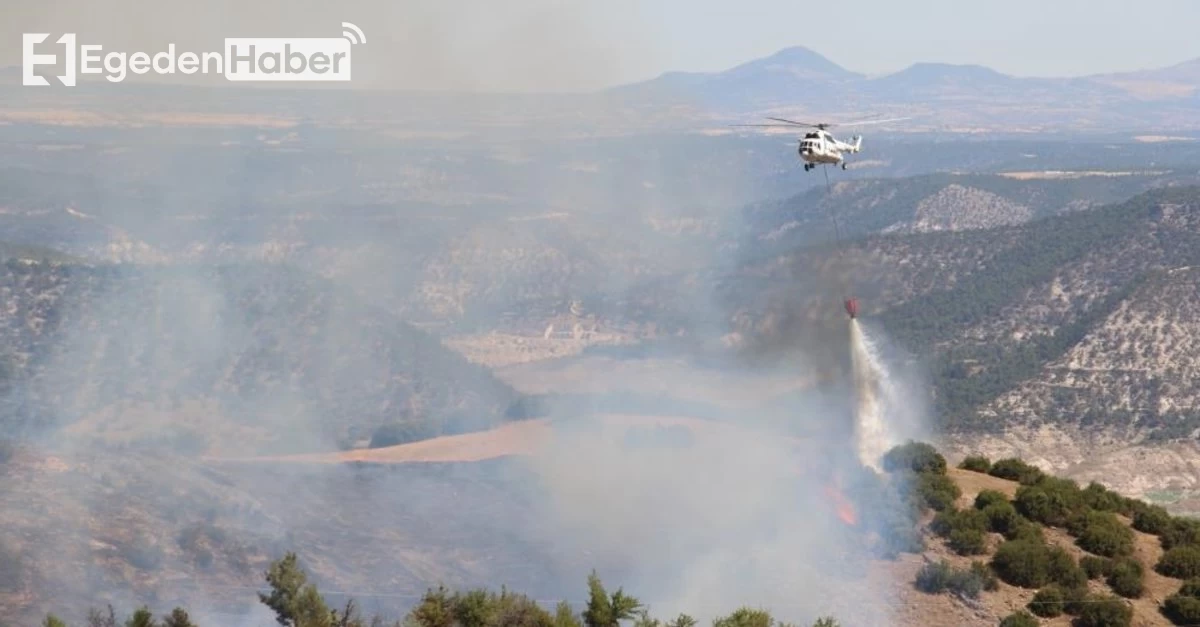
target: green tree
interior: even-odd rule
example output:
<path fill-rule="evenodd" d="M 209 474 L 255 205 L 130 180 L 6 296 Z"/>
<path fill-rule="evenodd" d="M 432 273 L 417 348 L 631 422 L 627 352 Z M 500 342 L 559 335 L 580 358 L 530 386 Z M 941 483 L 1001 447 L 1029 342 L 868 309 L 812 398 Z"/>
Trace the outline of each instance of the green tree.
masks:
<path fill-rule="evenodd" d="M 772 627 L 774 623 L 772 616 L 765 610 L 746 607 L 741 607 L 734 611 L 730 615 L 718 618 L 713 621 L 713 627 Z"/>
<path fill-rule="evenodd" d="M 148 607 L 142 606 L 136 610 L 132 616 L 125 622 L 125 627 L 158 627 L 158 624 Z"/>
<path fill-rule="evenodd" d="M 583 622 L 586 627 L 618 627 L 620 621 L 634 618 L 641 605 L 637 599 L 628 595 L 620 588 L 610 595 L 605 589 L 597 574 L 594 570 L 588 577 L 589 598 L 587 606 L 583 614 Z"/>
<path fill-rule="evenodd" d="M 53 614 L 48 614 L 39 627 L 67 627 L 66 623 Z"/>
<path fill-rule="evenodd" d="M 817 619 L 811 627 L 840 627 L 840 623 L 832 617 L 822 617 Z"/>
<path fill-rule="evenodd" d="M 307 574 L 299 567 L 297 555 L 289 551 L 283 558 L 272 563 L 265 574 L 265 578 L 271 589 L 270 594 L 258 593 L 260 601 L 276 613 L 276 622 L 285 627 L 332 627 L 333 615 L 314 585 L 307 583 Z"/>
<path fill-rule="evenodd" d="M 176 607 L 169 616 L 165 617 L 163 621 L 163 627 L 198 627 L 191 620 L 189 614 L 182 608 Z"/>

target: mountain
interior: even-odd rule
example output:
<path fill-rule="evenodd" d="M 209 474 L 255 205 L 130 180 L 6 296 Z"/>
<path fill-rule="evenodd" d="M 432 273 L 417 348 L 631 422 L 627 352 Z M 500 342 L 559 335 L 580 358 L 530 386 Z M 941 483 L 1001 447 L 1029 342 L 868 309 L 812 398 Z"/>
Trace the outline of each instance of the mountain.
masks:
<path fill-rule="evenodd" d="M 251 264 L 217 267 L 97 266 L 13 259 L 0 266 L 0 297 L 7 314 L 0 325 L 5 436 L 80 442 L 99 440 L 137 446 L 160 442 L 187 451 L 307 450 L 350 445 L 386 423 L 404 423 L 417 436 L 487 426 L 500 419 L 516 394 L 487 371 L 443 347 L 437 339 L 366 304 L 326 280 L 277 265 Z"/>
<path fill-rule="evenodd" d="M 878 111 L 919 115 L 923 118 L 906 123 L 907 127 L 943 131 L 988 129 L 1033 130 L 1052 129 L 1099 130 L 1113 124 L 1141 127 L 1160 126 L 1197 129 L 1197 122 L 1184 120 L 1174 108 L 1185 105 L 1200 85 L 1200 59 L 1157 70 L 1080 77 L 1038 78 L 1010 76 L 983 66 L 922 62 L 883 76 L 868 76 L 848 70 L 807 48 L 793 47 L 716 73 L 668 73 L 652 80 L 613 88 L 607 93 L 635 101 L 694 106 L 727 116 L 742 117 L 786 109 L 804 111 L 803 116 L 840 117 Z"/>

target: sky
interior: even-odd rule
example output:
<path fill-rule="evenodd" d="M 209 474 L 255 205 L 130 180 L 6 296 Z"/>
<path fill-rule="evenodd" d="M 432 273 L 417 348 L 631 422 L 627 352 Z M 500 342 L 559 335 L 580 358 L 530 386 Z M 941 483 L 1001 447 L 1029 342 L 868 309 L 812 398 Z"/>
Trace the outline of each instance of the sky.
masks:
<path fill-rule="evenodd" d="M 669 70 L 718 71 L 796 45 L 808 47 L 848 69 L 875 75 L 899 70 L 915 62 L 974 63 L 1019 76 L 1063 76 L 1161 67 L 1200 57 L 1200 40 L 1193 35 L 1200 18 L 1200 0 L 908 0 L 857 0 L 845 3 L 780 0 L 443 0 L 219 0 L 191 3 L 152 0 L 7 0 L 0 5 L 0 65 L 20 65 L 21 32 L 77 32 L 81 40 L 118 50 L 155 52 L 174 42 L 180 49 L 218 50 L 224 36 L 338 36 L 342 20 L 357 24 L 367 36 L 367 49 L 355 58 L 355 79 L 393 88 L 528 91 L 573 91 L 647 79 Z"/>

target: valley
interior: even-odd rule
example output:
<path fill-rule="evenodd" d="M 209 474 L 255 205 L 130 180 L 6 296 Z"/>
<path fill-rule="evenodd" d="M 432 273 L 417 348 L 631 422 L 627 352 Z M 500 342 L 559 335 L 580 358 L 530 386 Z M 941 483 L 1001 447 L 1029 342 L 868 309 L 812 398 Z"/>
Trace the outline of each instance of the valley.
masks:
<path fill-rule="evenodd" d="M 266 568 L 288 551 L 300 551 L 310 575 L 332 599 L 358 598 L 368 611 L 404 612 L 432 585 L 503 587 L 578 603 L 589 570 L 642 593 L 664 617 L 686 610 L 706 621 L 743 604 L 773 606 L 781 620 L 810 621 L 821 611 L 865 624 L 994 625 L 1034 595 L 1008 585 L 982 602 L 914 592 L 911 580 L 941 557 L 965 566 L 928 525 L 898 515 L 911 484 L 883 489 L 859 462 L 864 384 L 851 343 L 869 338 L 884 418 L 897 426 L 889 447 L 909 437 L 935 443 L 952 467 L 973 455 L 1023 459 L 1057 475 L 1162 505 L 1175 516 L 1200 515 L 1200 374 L 1196 370 L 1200 268 L 1200 146 L 1195 140 L 1196 62 L 1127 75 L 1024 79 L 977 66 L 923 63 L 880 77 L 851 72 L 805 48 L 790 48 L 721 72 L 680 73 L 588 94 L 522 95 L 385 92 L 354 100 L 342 92 L 234 91 L 219 101 L 186 87 L 142 86 L 120 94 L 90 86 L 59 98 L 1 87 L 0 167 L 0 621 L 33 625 L 51 611 L 78 621 L 90 607 L 188 606 L 202 624 L 270 625 L 255 601 Z M 863 109 L 914 117 L 912 125 L 873 128 L 846 170 L 803 171 L 793 135 L 734 131 L 728 125 L 768 115 L 820 116 Z M 1016 482 L 951 467 L 966 508 L 984 488 L 1015 495 Z M 1146 624 L 1166 624 L 1154 611 L 1173 586 L 1152 577 L 1153 593 L 1133 603 Z M 911 532 L 929 538 L 929 548 L 896 554 Z M 1160 550 L 1142 533 L 1138 555 L 1150 565 Z M 862 306 L 853 330 L 841 303 L 852 295 Z"/>

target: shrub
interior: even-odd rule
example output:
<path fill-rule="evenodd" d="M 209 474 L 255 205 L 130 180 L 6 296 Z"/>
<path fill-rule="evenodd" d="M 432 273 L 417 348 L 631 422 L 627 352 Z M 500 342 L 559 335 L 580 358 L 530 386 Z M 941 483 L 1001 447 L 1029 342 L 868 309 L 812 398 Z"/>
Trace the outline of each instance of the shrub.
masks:
<path fill-rule="evenodd" d="M 1040 623 L 1034 616 L 1027 611 L 1023 610 L 1009 615 L 1002 619 L 999 624 L 999 627 L 1038 627 Z"/>
<path fill-rule="evenodd" d="M 959 464 L 958 468 L 965 470 L 981 473 L 988 473 L 991 468 L 991 463 L 989 459 L 983 456 L 968 456 Z"/>
<path fill-rule="evenodd" d="M 1176 547 L 1186 545 L 1200 545 L 1200 520 L 1177 518 L 1172 518 L 1168 528 L 1160 536 L 1160 543 L 1166 551 Z"/>
<path fill-rule="evenodd" d="M 950 549 L 959 555 L 965 556 L 976 555 L 981 555 L 987 553 L 987 538 L 984 532 L 976 529 L 956 529 L 951 532 L 947 543 Z"/>
<path fill-rule="evenodd" d="M 1159 536 L 1167 532 L 1171 525 L 1171 516 L 1163 507 L 1152 505 L 1136 508 L 1133 513 L 1132 522 L 1133 528 L 1139 531 Z"/>
<path fill-rule="evenodd" d="M 1027 606 L 1032 613 L 1043 618 L 1053 618 L 1061 615 L 1064 611 L 1064 604 L 1065 596 L 1058 585 L 1053 584 L 1039 589 Z"/>
<path fill-rule="evenodd" d="M 1173 548 L 1165 552 L 1154 569 L 1162 575 L 1179 579 L 1189 579 L 1200 576 L 1200 546 L 1190 545 L 1181 545 Z"/>
<path fill-rule="evenodd" d="M 1058 546 L 1046 546 L 1048 568 L 1047 573 L 1050 581 L 1057 583 L 1067 590 L 1086 587 L 1088 579 L 1087 575 L 1066 550 Z"/>
<path fill-rule="evenodd" d="M 1035 483 L 1045 476 L 1041 470 L 1018 459 L 1012 458 L 1007 458 L 994 462 L 987 474 L 996 477 L 1019 482 L 1026 485 Z"/>
<path fill-rule="evenodd" d="M 1192 596 L 1186 596 L 1182 594 L 1174 594 L 1164 601 L 1161 612 L 1175 625 L 1195 625 L 1200 624 L 1200 599 Z"/>
<path fill-rule="evenodd" d="M 1132 608 L 1119 598 L 1111 595 L 1092 595 L 1087 599 L 1078 615 L 1078 619 L 1075 624 L 1079 627 L 1127 627 L 1131 624 L 1133 613 Z"/>
<path fill-rule="evenodd" d="M 905 444 L 894 447 L 885 454 L 882 461 L 885 471 L 892 472 L 907 470 L 922 474 L 927 473 L 945 475 L 947 465 L 944 457 L 930 444 L 910 441 Z"/>
<path fill-rule="evenodd" d="M 952 506 L 961 495 L 961 491 L 957 484 L 946 475 L 938 474 L 923 473 L 917 477 L 917 493 L 928 507 L 936 511 L 942 511 Z"/>
<path fill-rule="evenodd" d="M 962 570 L 954 569 L 946 560 L 936 563 L 928 563 L 918 571 L 914 584 L 917 589 L 925 593 L 936 594 L 947 591 L 966 598 L 977 598 L 983 590 L 994 590 L 998 588 L 998 582 L 986 565 L 980 562 L 973 562 L 971 568 Z"/>
<path fill-rule="evenodd" d="M 1045 543 L 1028 540 L 1015 540 L 1002 543 L 991 560 L 992 566 L 1000 579 L 1012 585 L 1025 588 L 1041 588 L 1049 582 L 1050 557 Z"/>
<path fill-rule="evenodd" d="M 994 504 L 1002 503 L 1006 504 L 1010 501 L 1005 494 L 996 490 L 983 490 L 978 493 L 974 502 L 974 508 L 983 510 Z"/>
<path fill-rule="evenodd" d="M 938 563 L 927 563 L 918 571 L 914 584 L 917 590 L 930 594 L 937 594 L 946 590 L 949 585 L 953 570 L 949 563 L 944 560 Z"/>
<path fill-rule="evenodd" d="M 948 538 L 955 531 L 972 530 L 986 532 L 989 527 L 988 520 L 983 512 L 976 510 L 958 510 L 950 508 L 938 513 L 930 524 L 930 529 L 939 536 Z"/>
<path fill-rule="evenodd" d="M 1128 598 L 1139 598 L 1144 590 L 1144 569 L 1138 561 L 1127 558 L 1122 558 L 1113 562 L 1111 570 L 1107 578 L 1108 586 L 1118 595 Z"/>
<path fill-rule="evenodd" d="M 1118 520 L 1114 514 L 1107 512 L 1090 512 L 1084 518 L 1082 523 L 1074 531 L 1078 531 L 1076 544 L 1084 550 L 1094 554 L 1106 557 L 1114 557 L 1132 554 L 1133 548 L 1133 532 Z"/>
<path fill-rule="evenodd" d="M 1011 534 L 1016 532 L 1019 525 L 1029 522 L 1020 516 L 1013 505 L 1009 501 L 991 503 L 981 510 L 988 523 L 988 529 L 993 532 L 999 533 L 1007 537 Z"/>
<path fill-rule="evenodd" d="M 1086 512 L 1087 508 L 1082 495 L 1077 486 L 1072 482 L 1051 477 L 1047 477 L 1036 485 L 1022 487 L 1018 489 L 1014 500 L 1014 504 L 1018 512 L 1033 521 L 1056 527 L 1064 527 L 1074 518 Z"/>
<path fill-rule="evenodd" d="M 1130 509 L 1128 501 L 1118 494 L 1110 491 L 1102 485 L 1093 481 L 1082 491 L 1085 504 L 1093 510 L 1118 513 L 1128 513 Z"/>
<path fill-rule="evenodd" d="M 1090 580 L 1099 579 L 1103 577 L 1107 577 L 1111 571 L 1112 565 L 1112 561 L 1106 558 L 1089 555 L 1080 558 L 1080 565 Z"/>
<path fill-rule="evenodd" d="M 1200 578 L 1193 578 L 1185 581 L 1178 592 L 1180 594 L 1186 596 L 1200 599 Z"/>
<path fill-rule="evenodd" d="M 1045 539 L 1042 526 L 1019 517 L 1016 526 L 1012 528 L 1010 533 L 1004 535 L 1007 540 L 1029 540 L 1044 543 Z"/>

